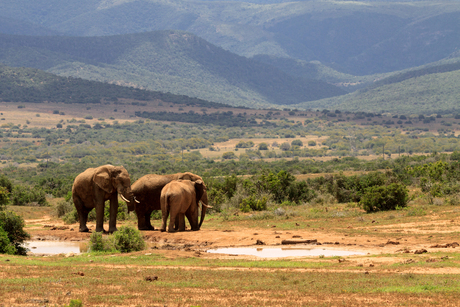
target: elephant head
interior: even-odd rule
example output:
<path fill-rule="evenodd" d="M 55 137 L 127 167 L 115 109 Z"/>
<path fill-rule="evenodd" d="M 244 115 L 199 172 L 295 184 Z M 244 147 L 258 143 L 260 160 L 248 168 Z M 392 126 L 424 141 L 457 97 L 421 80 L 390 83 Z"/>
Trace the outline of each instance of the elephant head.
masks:
<path fill-rule="evenodd" d="M 127 171 L 123 166 L 118 166 L 106 165 L 97 169 L 93 177 L 93 181 L 103 190 L 111 195 L 115 190 L 127 204 L 128 208 L 128 212 L 134 211 L 135 207 L 135 203 L 138 203 L 133 194 L 131 190 L 131 184 L 129 175 Z"/>

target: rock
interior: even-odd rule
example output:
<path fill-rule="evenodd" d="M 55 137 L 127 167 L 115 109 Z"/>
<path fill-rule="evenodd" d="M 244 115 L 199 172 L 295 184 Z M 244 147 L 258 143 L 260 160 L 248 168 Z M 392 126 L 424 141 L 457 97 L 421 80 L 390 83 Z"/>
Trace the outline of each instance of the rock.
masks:
<path fill-rule="evenodd" d="M 256 243 L 256 245 L 265 245 L 265 242 L 261 241 L 262 240 L 257 240 Z"/>
<path fill-rule="evenodd" d="M 413 253 L 416 254 L 420 254 L 427 253 L 427 250 L 425 249 L 419 249 L 421 250 L 417 250 Z"/>
<path fill-rule="evenodd" d="M 430 247 L 433 248 L 449 248 L 447 247 L 455 248 L 459 246 L 460 246 L 457 242 L 452 242 L 454 243 L 441 244 L 437 244 Z"/>
<path fill-rule="evenodd" d="M 282 242 L 280 242 L 284 245 L 291 244 L 308 244 L 317 243 L 317 239 L 307 240 L 301 240 L 285 239 L 287 240 L 282 240 Z"/>
<path fill-rule="evenodd" d="M 82 276 L 86 275 L 82 272 L 75 272 L 77 273 L 73 273 L 73 274 L 81 276 Z"/>
<path fill-rule="evenodd" d="M 153 282 L 151 281 L 156 281 L 158 280 L 158 276 L 145 276 L 144 279 L 146 281 Z"/>
<path fill-rule="evenodd" d="M 397 241 L 393 241 L 389 240 L 384 244 L 389 245 L 391 244 L 392 245 L 397 245 L 401 244 Z"/>

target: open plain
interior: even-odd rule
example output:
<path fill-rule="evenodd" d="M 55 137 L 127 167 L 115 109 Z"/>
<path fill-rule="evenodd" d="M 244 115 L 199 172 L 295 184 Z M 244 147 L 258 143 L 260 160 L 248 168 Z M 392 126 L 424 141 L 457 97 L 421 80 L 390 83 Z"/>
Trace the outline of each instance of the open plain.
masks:
<path fill-rule="evenodd" d="M 460 230 L 460 210 L 453 206 L 427 206 L 422 198 L 412 200 L 409 208 L 392 212 L 366 214 L 358 208 L 349 204 L 333 204 L 326 206 L 298 206 L 282 216 L 259 213 L 210 214 L 199 232 L 188 231 L 177 233 L 162 233 L 158 230 L 141 232 L 149 247 L 144 251 L 122 254 L 93 253 L 19 256 L 0 255 L 1 290 L 0 299 L 2 306 L 64 306 L 72 299 L 80 299 L 84 306 L 382 306 L 456 306 L 459 299 L 460 263 L 458 234 Z M 34 240 L 80 241 L 84 251 L 91 234 L 77 232 L 78 224 L 67 225 L 53 216 L 53 207 L 11 207 L 26 219 L 26 229 Z M 317 248 L 324 249 L 325 255 L 301 257 L 271 258 L 207 253 L 207 250 L 222 247 L 244 247 L 302 249 Z M 327 257 L 328 250 L 360 251 L 366 254 L 341 257 Z M 312 244 L 283 245 L 283 240 L 317 240 Z M 136 227 L 136 221 L 133 217 L 118 224 Z M 152 224 L 158 229 L 160 221 L 156 220 Z"/>

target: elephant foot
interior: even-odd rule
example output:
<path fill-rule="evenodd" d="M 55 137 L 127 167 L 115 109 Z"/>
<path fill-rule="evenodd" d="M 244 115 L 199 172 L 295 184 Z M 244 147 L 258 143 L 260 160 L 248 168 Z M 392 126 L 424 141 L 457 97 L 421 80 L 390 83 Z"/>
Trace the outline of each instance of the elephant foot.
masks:
<path fill-rule="evenodd" d="M 151 231 L 155 230 L 156 229 L 152 226 L 148 227 L 138 227 L 138 230 Z"/>
<path fill-rule="evenodd" d="M 108 233 L 105 229 L 101 228 L 96 228 L 95 232 L 101 232 L 105 234 L 109 234 Z"/>
<path fill-rule="evenodd" d="M 166 229 L 160 229 L 161 232 L 166 232 Z"/>
<path fill-rule="evenodd" d="M 84 226 L 86 227 L 81 227 L 79 228 L 79 232 L 89 232 L 89 231 L 88 227 Z"/>
<path fill-rule="evenodd" d="M 116 228 L 110 228 L 108 232 L 109 234 L 110 232 L 110 234 L 115 232 L 119 230 Z"/>

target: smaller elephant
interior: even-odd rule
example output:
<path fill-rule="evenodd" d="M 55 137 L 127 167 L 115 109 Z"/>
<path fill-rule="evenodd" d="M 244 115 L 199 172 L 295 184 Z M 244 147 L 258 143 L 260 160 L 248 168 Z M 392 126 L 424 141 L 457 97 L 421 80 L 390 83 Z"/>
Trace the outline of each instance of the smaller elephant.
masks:
<path fill-rule="evenodd" d="M 162 213 L 162 225 L 160 230 L 163 232 L 166 231 L 166 227 L 168 216 L 170 214 L 170 221 L 168 227 L 168 232 L 174 232 L 176 224 L 178 231 L 185 231 L 185 215 L 186 215 L 190 223 L 192 231 L 199 230 L 201 225 L 198 224 L 198 205 L 201 200 L 204 207 L 209 208 L 203 201 L 202 197 L 206 191 L 206 187 L 202 180 L 193 181 L 187 180 L 174 180 L 165 185 L 161 192 L 160 200 Z"/>

